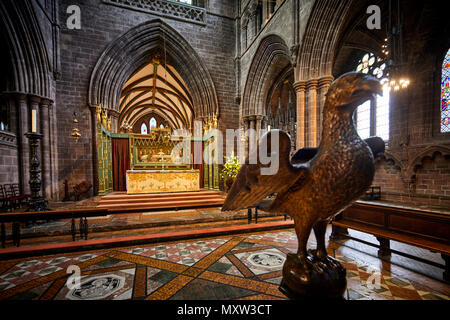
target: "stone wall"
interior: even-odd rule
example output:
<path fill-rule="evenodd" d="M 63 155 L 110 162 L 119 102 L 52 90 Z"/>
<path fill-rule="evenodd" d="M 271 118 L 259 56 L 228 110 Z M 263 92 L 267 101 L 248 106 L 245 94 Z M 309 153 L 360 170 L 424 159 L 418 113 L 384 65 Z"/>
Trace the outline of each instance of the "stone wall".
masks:
<path fill-rule="evenodd" d="M 0 185 L 16 183 L 19 183 L 19 174 L 18 155 L 16 138 L 14 134 L 0 131 Z"/>

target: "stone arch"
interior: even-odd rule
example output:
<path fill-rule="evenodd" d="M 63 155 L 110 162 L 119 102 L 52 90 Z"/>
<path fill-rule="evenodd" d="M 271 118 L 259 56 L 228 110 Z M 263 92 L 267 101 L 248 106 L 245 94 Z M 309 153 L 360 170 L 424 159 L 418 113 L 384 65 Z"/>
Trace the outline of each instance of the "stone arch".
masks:
<path fill-rule="evenodd" d="M 327 0 L 317 0 L 314 4 L 297 58 L 297 68 L 296 77 L 297 81 L 316 79 L 326 76 L 332 75 L 332 69 L 335 49 L 342 29 L 346 20 L 345 18 L 353 1 Z"/>
<path fill-rule="evenodd" d="M 11 63 L 11 79 L 8 81 L 6 90 L 10 92 L 15 92 L 28 94 L 43 98 L 54 99 L 54 88 L 52 85 L 52 77 L 49 59 L 44 39 L 35 13 L 31 2 L 27 1 L 0 1 L 0 28 L 2 35 L 7 42 L 10 51 Z"/>
<path fill-rule="evenodd" d="M 292 68 L 292 63 L 290 53 L 285 41 L 280 36 L 272 34 L 267 36 L 261 41 L 250 66 L 244 90 L 242 104 L 242 116 L 245 117 L 256 115 L 261 116 L 265 114 L 265 102 L 269 91 L 277 77 L 287 69 Z"/>
<path fill-rule="evenodd" d="M 195 118 L 201 118 L 219 112 L 218 101 L 214 84 L 208 70 L 199 56 L 187 41 L 176 31 L 160 19 L 154 19 L 143 23 L 131 29 L 110 44 L 100 57 L 93 71 L 89 85 L 88 104 L 92 107 L 99 104 L 111 110 L 119 111 L 120 97 L 123 86 L 133 73 L 150 59 L 155 50 L 161 50 L 165 45 L 167 58 L 180 74 L 189 89 L 195 108 Z"/>
<path fill-rule="evenodd" d="M 298 124 L 297 137 L 297 146 L 301 148 L 304 147 L 317 147 L 321 138 L 322 116 L 322 110 L 325 100 L 326 94 L 333 80 L 332 70 L 335 50 L 341 33 L 344 27 L 350 7 L 354 1 L 326 0 L 317 0 L 314 4 L 308 21 L 301 45 L 297 53 L 295 77 L 296 81 L 295 87 L 297 94 L 297 120 Z"/>
<path fill-rule="evenodd" d="M 411 161 L 406 170 L 405 173 L 408 178 L 413 181 L 416 179 L 416 173 L 418 169 L 422 167 L 424 160 L 429 159 L 434 160 L 437 155 L 439 154 L 446 157 L 450 157 L 450 148 L 445 147 L 441 146 L 429 146 L 424 150 L 417 154 L 415 158 Z"/>
<path fill-rule="evenodd" d="M 13 148 L 17 150 L 17 167 L 9 167 L 17 172 L 17 176 L 14 182 L 18 182 L 22 193 L 30 194 L 30 173 L 29 166 L 30 148 L 28 139 L 23 135 L 31 129 L 31 110 L 36 110 L 37 130 L 44 135 L 40 143 L 41 161 L 41 177 L 43 184 L 42 193 L 48 199 L 57 197 L 57 175 L 52 173 L 57 171 L 58 164 L 55 154 L 49 151 L 57 146 L 54 102 L 55 98 L 55 81 L 53 72 L 56 68 L 55 63 L 50 57 L 53 52 L 49 51 L 40 20 L 36 11 L 35 3 L 31 1 L 0 1 L 0 38 L 2 42 L 2 50 L 8 51 L 1 54 L 2 62 L 6 66 L 2 68 L 1 94 L 8 102 L 11 120 L 11 126 L 10 130 L 14 133 L 16 142 Z M 14 181 L 0 181 L 10 183 Z"/>

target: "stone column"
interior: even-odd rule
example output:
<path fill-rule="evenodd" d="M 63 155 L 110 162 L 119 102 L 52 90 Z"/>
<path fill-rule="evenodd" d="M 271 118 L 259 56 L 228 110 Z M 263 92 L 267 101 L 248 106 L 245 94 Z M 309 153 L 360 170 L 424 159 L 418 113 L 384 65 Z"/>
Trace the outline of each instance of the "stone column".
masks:
<path fill-rule="evenodd" d="M 257 115 L 256 118 L 256 130 L 257 140 L 258 144 L 261 137 L 261 131 L 263 127 L 262 126 L 262 121 L 264 117 L 265 116 L 259 115 Z"/>
<path fill-rule="evenodd" d="M 53 200 L 59 200 L 58 187 L 58 173 L 57 169 L 58 167 L 57 163 L 58 159 L 57 148 L 57 136 L 56 117 L 56 113 L 55 106 L 52 102 L 49 106 L 49 113 L 50 143 L 50 163 L 51 185 L 51 192 Z"/>
<path fill-rule="evenodd" d="M 19 183 L 22 194 L 32 194 L 29 186 L 30 174 L 29 170 L 30 168 L 29 164 L 30 152 L 28 140 L 24 135 L 31 130 L 29 119 L 29 112 L 27 98 L 27 94 L 16 94 L 17 118 L 17 130 L 19 161 Z"/>
<path fill-rule="evenodd" d="M 256 125 L 256 117 L 255 115 L 251 115 L 250 117 L 249 115 L 249 127 L 250 131 L 249 138 L 249 152 L 251 152 L 257 146 Z"/>
<path fill-rule="evenodd" d="M 318 80 L 313 79 L 306 82 L 307 100 L 308 98 L 307 107 L 307 112 L 308 116 L 307 123 L 307 147 L 318 147 L 318 138 L 319 128 L 317 124 L 319 115 L 319 109 L 317 97 L 317 92 Z"/>
<path fill-rule="evenodd" d="M 93 156 L 92 158 L 93 174 L 93 180 L 92 182 L 94 195 L 98 195 L 99 193 L 100 186 L 99 185 L 99 178 L 98 157 L 97 134 L 97 117 L 96 106 L 90 105 L 88 105 L 91 115 L 91 126 L 92 130 L 91 135 L 92 147 L 91 151 Z"/>
<path fill-rule="evenodd" d="M 327 76 L 320 78 L 318 82 L 318 95 L 319 115 L 318 119 L 319 137 L 318 136 L 320 142 L 321 141 L 323 126 L 323 110 L 325 103 L 326 99 L 326 95 L 334 78 L 331 76 Z"/>
<path fill-rule="evenodd" d="M 306 147 L 306 106 L 305 99 L 306 81 L 301 81 L 300 82 L 296 82 L 293 86 L 296 92 L 297 106 L 297 149 L 300 149 Z"/>
<path fill-rule="evenodd" d="M 49 106 L 53 101 L 46 99 L 42 99 L 40 103 L 40 108 L 39 112 L 40 118 L 40 132 L 43 136 L 41 142 L 41 161 L 42 179 L 43 195 L 46 199 L 50 199 L 52 195 L 51 192 L 51 171 L 50 158 L 51 158 L 50 151 L 50 137 L 49 110 Z"/>
<path fill-rule="evenodd" d="M 244 134 L 245 140 L 244 147 L 244 151 L 245 159 L 249 158 L 248 157 L 249 147 L 249 137 L 246 136 L 247 132 L 248 134 L 249 126 L 248 117 L 246 116 L 245 115 L 242 119 Z"/>

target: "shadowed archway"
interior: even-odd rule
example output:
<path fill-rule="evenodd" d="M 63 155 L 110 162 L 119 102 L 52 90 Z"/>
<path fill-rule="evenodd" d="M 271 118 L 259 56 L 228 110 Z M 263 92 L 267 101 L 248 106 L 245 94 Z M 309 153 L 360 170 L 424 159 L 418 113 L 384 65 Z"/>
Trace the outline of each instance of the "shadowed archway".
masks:
<path fill-rule="evenodd" d="M 159 19 L 154 19 L 134 27 L 110 44 L 100 57 L 95 67 L 90 80 L 88 102 L 91 107 L 100 104 L 110 110 L 119 112 L 121 93 L 126 83 L 137 70 L 149 62 L 156 50 L 165 52 L 167 60 L 178 72 L 184 81 L 191 95 L 196 117 L 204 117 L 213 113 L 218 113 L 218 102 L 215 87 L 209 72 L 199 56 L 186 40 L 175 30 Z"/>

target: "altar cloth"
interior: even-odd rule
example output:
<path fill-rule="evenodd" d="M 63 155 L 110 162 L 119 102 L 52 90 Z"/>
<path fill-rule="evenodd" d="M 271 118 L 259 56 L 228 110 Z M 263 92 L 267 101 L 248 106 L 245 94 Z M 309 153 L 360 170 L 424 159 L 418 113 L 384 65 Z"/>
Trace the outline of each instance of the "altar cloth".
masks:
<path fill-rule="evenodd" d="M 136 194 L 159 193 L 175 192 L 198 191 L 200 190 L 200 170 L 129 170 L 127 173 L 127 194 Z"/>

